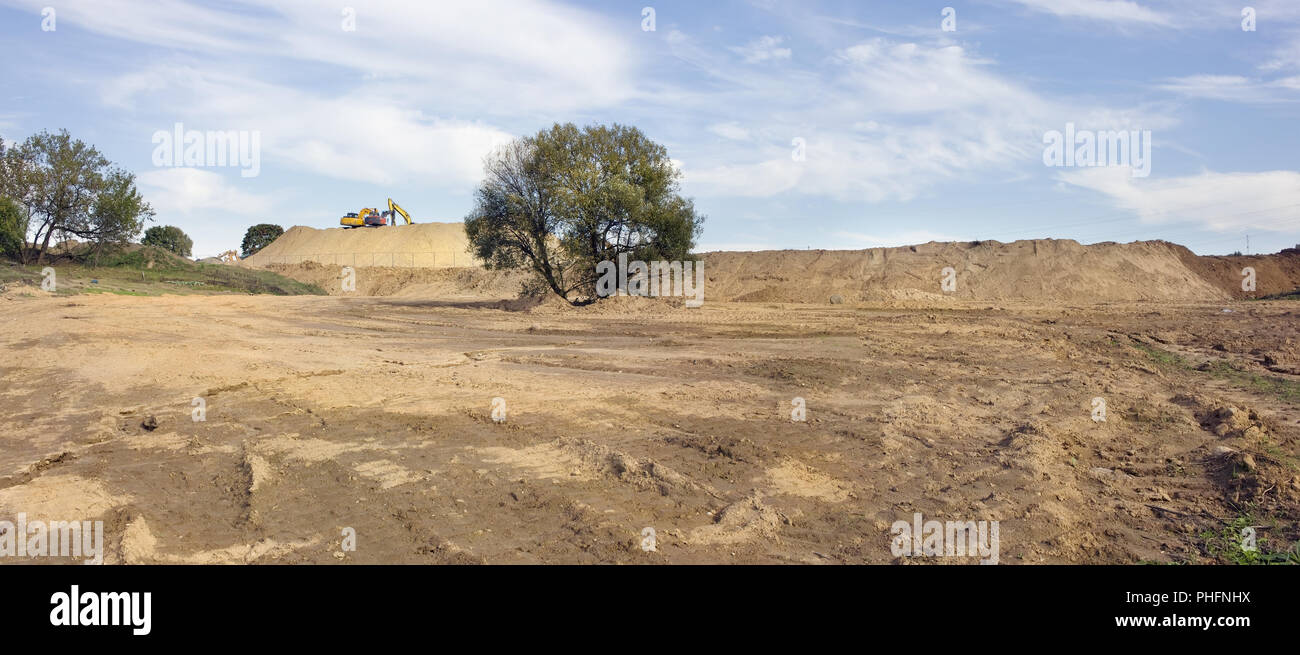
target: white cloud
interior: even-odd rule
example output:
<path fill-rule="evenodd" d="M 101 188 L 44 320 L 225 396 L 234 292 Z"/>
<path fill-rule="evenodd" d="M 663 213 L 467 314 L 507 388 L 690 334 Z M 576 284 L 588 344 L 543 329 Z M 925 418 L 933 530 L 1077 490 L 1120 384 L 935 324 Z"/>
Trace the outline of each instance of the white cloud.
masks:
<path fill-rule="evenodd" d="M 784 159 L 777 158 L 753 163 L 716 166 L 697 171 L 684 170 L 684 178 L 691 184 L 693 189 L 704 190 L 711 194 L 740 197 L 765 197 L 791 190 L 803 177 L 804 169 L 788 156 Z"/>
<path fill-rule="evenodd" d="M 635 91 L 633 70 L 636 56 L 631 43 L 603 17 L 549 0 L 444 0 L 412 3 L 399 0 L 377 0 L 357 5 L 356 31 L 344 31 L 339 9 L 325 11 L 313 0 L 279 0 L 253 13 L 231 4 L 218 8 L 174 0 L 160 0 L 144 3 L 131 0 L 67 0 L 58 6 L 60 23 L 144 45 L 200 55 L 213 70 L 230 70 L 229 60 L 249 62 L 249 76 L 260 80 L 271 62 L 286 59 L 334 65 L 357 76 L 393 84 L 411 99 L 436 97 L 449 107 L 497 106 L 517 111 L 558 111 L 607 106 L 629 99 Z M 146 77 L 120 79 L 123 94 L 153 88 Z M 47 0 L 12 0 L 16 4 L 38 13 Z M 335 79 L 336 84 L 347 85 L 348 79 Z"/>
<path fill-rule="evenodd" d="M 1275 51 L 1274 58 L 1261 66 L 1261 70 L 1268 71 L 1300 70 L 1300 37 L 1293 35 L 1291 39 Z"/>
<path fill-rule="evenodd" d="M 905 200 L 950 177 L 1039 162 L 1042 136 L 1026 126 L 1063 125 L 1067 117 L 1081 118 L 1105 113 L 1071 104 L 1058 106 L 990 70 L 989 62 L 973 57 L 964 48 L 941 44 L 900 43 L 886 39 L 873 39 L 836 52 L 825 78 L 817 81 L 817 93 L 792 93 L 804 80 L 735 78 L 744 85 L 727 106 L 778 107 L 760 119 L 764 126 L 746 148 L 738 144 L 725 162 L 713 157 L 692 157 L 695 164 L 684 173 L 689 192 L 727 196 L 767 197 L 786 192 L 827 196 L 850 202 L 877 202 L 887 199 Z M 797 136 L 806 140 L 805 161 L 793 161 L 791 140 Z M 1123 118 L 1136 120 L 1142 112 L 1128 112 Z"/>
<path fill-rule="evenodd" d="M 151 132 L 179 122 L 198 130 L 260 130 L 264 168 L 294 169 L 337 179 L 380 184 L 409 183 L 459 189 L 481 178 L 482 157 L 513 135 L 487 121 L 558 115 L 621 104 L 636 94 L 635 51 L 602 16 L 547 0 L 443 0 L 423 4 L 383 0 L 357 5 L 355 32 L 344 31 L 340 10 L 321 11 L 318 1 L 279 0 L 254 13 L 234 5 L 204 6 L 176 0 L 143 3 L 125 0 L 68 0 L 59 6 L 60 27 L 86 30 L 155 48 L 174 49 L 168 56 L 145 59 L 142 67 L 96 82 L 103 104 L 128 111 Z M 278 71 L 301 73 L 306 63 L 313 81 L 302 82 Z M 12 0 L 37 12 L 45 0 Z"/>
<path fill-rule="evenodd" d="M 446 188 L 463 187 L 481 178 L 483 157 L 512 135 L 486 124 L 425 116 L 420 110 L 403 108 L 402 98 L 390 96 L 387 89 L 366 89 L 335 98 L 324 97 L 239 76 L 176 66 L 160 66 L 106 81 L 102 92 L 106 102 L 139 104 L 152 97 L 166 97 L 169 116 L 153 129 L 170 130 L 173 122 L 182 122 L 188 130 L 257 130 L 261 135 L 262 171 L 284 166 L 334 178 L 387 185 L 405 182 Z M 140 78 L 150 80 L 147 92 L 138 91 Z"/>
<path fill-rule="evenodd" d="M 1105 194 L 1120 209 L 1134 212 L 1145 224 L 1160 224 L 1190 222 L 1215 232 L 1264 231 L 1293 232 L 1300 228 L 1300 172 L 1282 170 L 1252 173 L 1223 173 L 1205 172 L 1199 175 L 1155 180 L 1148 178 L 1132 178 L 1126 167 L 1080 169 L 1063 172 L 1058 176 L 1066 183 Z"/>
<path fill-rule="evenodd" d="M 791 58 L 793 51 L 789 48 L 778 47 L 784 41 L 784 37 L 776 36 L 763 36 L 748 43 L 744 46 L 730 48 L 734 52 L 740 54 L 746 63 L 759 63 L 771 60 L 787 60 Z"/>
<path fill-rule="evenodd" d="M 745 141 L 750 139 L 750 132 L 736 122 L 727 122 L 714 124 L 709 126 L 709 131 L 717 135 L 730 140 Z"/>
<path fill-rule="evenodd" d="M 1128 0 L 1010 0 L 1033 10 L 1052 14 L 1062 18 L 1080 18 L 1122 24 L 1142 24 L 1164 26 L 1169 26 L 1174 23 L 1168 14 L 1158 12 Z"/>
<path fill-rule="evenodd" d="M 843 49 L 837 53 L 846 79 L 863 98 L 864 105 L 870 112 L 901 113 L 951 111 L 978 106 L 1003 105 L 1010 109 L 1027 103 L 1030 110 L 1043 104 L 1032 92 L 990 71 L 987 61 L 971 56 L 963 47 L 950 45 L 928 45 L 911 42 L 898 42 L 877 38 Z"/>
<path fill-rule="evenodd" d="M 1300 89 L 1296 83 L 1297 77 L 1269 80 L 1233 75 L 1193 75 L 1167 80 L 1160 88 L 1190 97 L 1246 103 L 1293 102 L 1300 101 L 1300 95 L 1294 92 Z"/>
<path fill-rule="evenodd" d="M 170 215 L 190 216 L 199 211 L 214 209 L 225 213 L 246 216 L 261 216 L 270 212 L 272 204 L 269 198 L 241 190 L 227 182 L 223 175 L 215 171 L 192 168 L 159 168 L 137 174 L 137 182 L 145 198 L 157 212 L 159 219 L 165 222 Z M 236 172 L 234 179 L 241 179 Z"/>

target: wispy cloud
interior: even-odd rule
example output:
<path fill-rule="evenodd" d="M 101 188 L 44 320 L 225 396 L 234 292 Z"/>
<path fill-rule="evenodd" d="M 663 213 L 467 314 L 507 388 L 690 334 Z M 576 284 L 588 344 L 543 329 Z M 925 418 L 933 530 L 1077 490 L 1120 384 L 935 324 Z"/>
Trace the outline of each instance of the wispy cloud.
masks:
<path fill-rule="evenodd" d="M 719 123 L 709 126 L 709 131 L 717 135 L 727 139 L 741 141 L 750 139 L 750 134 L 748 130 L 737 123 L 733 122 Z"/>
<path fill-rule="evenodd" d="M 730 48 L 734 52 L 739 53 L 746 63 L 758 63 L 773 60 L 789 60 L 792 55 L 792 50 L 787 47 L 780 47 L 785 37 L 775 36 L 763 36 L 748 43 L 744 46 Z"/>
<path fill-rule="evenodd" d="M 1121 24 L 1139 24 L 1163 26 L 1172 26 L 1174 22 L 1170 15 L 1150 9 L 1130 0 L 1008 0 L 1038 12 L 1048 13 L 1064 18 L 1077 18 Z"/>
<path fill-rule="evenodd" d="M 1107 196 L 1116 207 L 1134 213 L 1146 224 L 1192 223 L 1213 232 L 1229 232 L 1247 230 L 1294 232 L 1300 229 L 1300 172 L 1284 170 L 1253 173 L 1228 173 L 1204 172 L 1197 175 L 1156 179 L 1133 178 L 1126 168 L 1092 168 L 1064 172 L 1058 177 L 1068 184 L 1098 192 Z"/>
<path fill-rule="evenodd" d="M 1194 75 L 1184 77 L 1174 78 L 1160 85 L 1159 88 L 1177 93 L 1189 97 L 1248 103 L 1300 102 L 1300 87 L 1296 84 L 1298 77 L 1265 80 L 1260 78 L 1235 75 Z"/>

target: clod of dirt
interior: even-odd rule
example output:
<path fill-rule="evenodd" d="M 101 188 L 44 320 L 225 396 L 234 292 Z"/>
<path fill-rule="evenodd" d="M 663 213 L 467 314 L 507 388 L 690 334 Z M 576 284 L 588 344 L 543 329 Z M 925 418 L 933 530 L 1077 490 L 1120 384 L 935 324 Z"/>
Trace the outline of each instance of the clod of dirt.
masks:
<path fill-rule="evenodd" d="M 123 534 L 120 544 L 120 559 L 125 564 L 148 564 L 155 558 L 157 545 L 157 541 L 143 516 L 136 516 L 128 524 Z"/>
<path fill-rule="evenodd" d="M 141 422 L 141 427 L 148 431 L 154 431 L 158 426 L 157 418 L 153 415 L 149 415 Z"/>
<path fill-rule="evenodd" d="M 1244 470 L 1248 472 L 1255 472 L 1257 469 L 1257 465 L 1252 455 L 1248 453 L 1241 455 L 1240 463 Z"/>
<path fill-rule="evenodd" d="M 791 524 L 790 519 L 783 514 L 765 505 L 756 491 L 746 497 L 723 508 L 713 516 L 713 523 L 693 529 L 689 534 L 688 543 L 703 545 L 720 544 L 735 544 L 760 539 L 775 539 L 781 526 Z"/>
<path fill-rule="evenodd" d="M 656 488 L 661 494 L 666 496 L 675 491 L 694 490 L 700 486 L 686 476 L 652 459 L 646 458 L 640 459 L 585 439 L 563 439 L 557 440 L 557 445 L 565 452 L 581 460 L 584 468 L 628 482 L 643 488 Z"/>
<path fill-rule="evenodd" d="M 1123 471 L 1102 467 L 1095 467 L 1090 469 L 1090 473 L 1094 478 L 1101 479 L 1107 479 L 1120 480 L 1133 477 Z"/>
<path fill-rule="evenodd" d="M 1258 437 L 1266 430 L 1259 416 L 1254 410 L 1225 405 L 1214 408 L 1208 413 L 1206 422 L 1212 426 L 1212 430 L 1218 437 Z"/>

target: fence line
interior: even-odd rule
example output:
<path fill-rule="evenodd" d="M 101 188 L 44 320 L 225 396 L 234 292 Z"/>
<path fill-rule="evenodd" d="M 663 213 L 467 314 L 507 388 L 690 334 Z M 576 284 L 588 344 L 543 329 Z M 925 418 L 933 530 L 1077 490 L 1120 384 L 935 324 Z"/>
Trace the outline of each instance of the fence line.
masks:
<path fill-rule="evenodd" d="M 265 261 L 272 264 L 301 264 L 309 261 L 327 265 L 362 267 L 383 267 L 438 268 L 465 267 L 478 265 L 470 253 L 460 253 L 453 251 L 423 251 L 421 252 L 378 252 L 356 253 L 317 253 L 311 254 L 270 256 Z"/>

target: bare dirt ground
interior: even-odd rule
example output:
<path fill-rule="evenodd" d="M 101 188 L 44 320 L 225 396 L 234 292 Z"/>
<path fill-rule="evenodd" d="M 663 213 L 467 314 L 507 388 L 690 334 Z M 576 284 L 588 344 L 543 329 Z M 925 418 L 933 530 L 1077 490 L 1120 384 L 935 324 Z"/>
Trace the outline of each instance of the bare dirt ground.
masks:
<path fill-rule="evenodd" d="M 919 512 L 928 520 L 999 520 L 1001 563 L 1213 562 L 1205 535 L 1244 515 L 1263 517 L 1261 535 L 1282 546 L 1296 541 L 1300 504 L 1299 304 L 1294 301 L 1037 306 L 946 299 L 941 305 L 801 305 L 707 302 L 700 311 L 631 298 L 588 310 L 503 308 L 499 303 L 386 297 L 100 296 L 0 298 L 0 517 L 105 520 L 106 562 L 410 563 L 970 563 L 970 558 L 903 559 L 892 556 L 890 526 Z M 790 420 L 795 396 L 806 401 L 807 422 Z M 343 529 L 356 529 L 356 551 L 340 550 Z M 645 527 L 656 529 L 656 552 L 640 548 Z M 492 421 L 492 399 L 505 399 L 506 422 Z M 1095 396 L 1107 404 L 1107 421 L 1092 420 Z M 206 403 L 206 421 L 191 420 L 195 397 Z"/>

